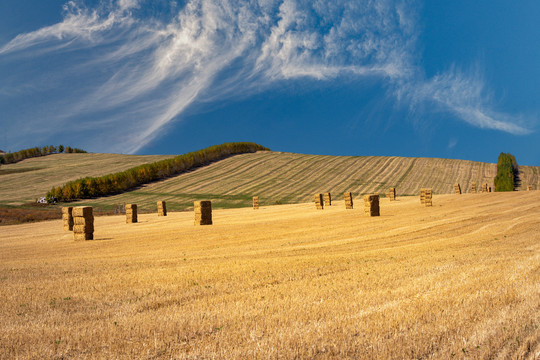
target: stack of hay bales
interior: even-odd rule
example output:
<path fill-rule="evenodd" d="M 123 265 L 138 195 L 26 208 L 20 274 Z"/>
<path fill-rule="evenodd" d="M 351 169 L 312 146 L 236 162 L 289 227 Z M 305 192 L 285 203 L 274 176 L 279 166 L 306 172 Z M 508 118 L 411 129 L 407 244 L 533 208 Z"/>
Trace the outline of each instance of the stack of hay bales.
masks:
<path fill-rule="evenodd" d="M 456 194 L 460 195 L 461 194 L 461 190 L 460 185 L 459 183 L 455 183 L 454 185 L 455 193 Z"/>
<path fill-rule="evenodd" d="M 254 196 L 253 199 L 253 209 L 259 209 L 259 198 L 258 196 Z"/>
<path fill-rule="evenodd" d="M 72 212 L 74 224 L 73 228 L 74 236 L 74 240 L 77 241 L 93 240 L 94 224 L 93 208 L 88 206 L 84 206 L 82 207 L 77 207 L 73 208 Z"/>
<path fill-rule="evenodd" d="M 368 216 L 380 216 L 379 199 L 379 195 L 377 194 L 367 194 L 369 195 L 364 195 L 364 206 L 365 214 Z"/>
<path fill-rule="evenodd" d="M 532 186 L 530 185 L 527 186 L 527 191 L 532 191 Z"/>
<path fill-rule="evenodd" d="M 157 204 L 158 216 L 167 216 L 166 203 L 165 201 L 157 201 Z"/>
<path fill-rule="evenodd" d="M 62 207 L 63 231 L 73 231 L 74 222 L 73 217 L 73 207 Z"/>
<path fill-rule="evenodd" d="M 421 188 L 420 191 L 420 198 L 421 204 L 425 204 L 425 190 L 427 189 Z"/>
<path fill-rule="evenodd" d="M 137 223 L 138 219 L 137 214 L 137 205 L 135 204 L 126 204 L 126 223 Z"/>
<path fill-rule="evenodd" d="M 353 200 L 351 192 L 345 192 L 344 195 L 345 205 L 346 209 L 353 209 Z"/>
<path fill-rule="evenodd" d="M 471 193 L 476 193 L 476 182 L 472 182 L 471 185 Z"/>
<path fill-rule="evenodd" d="M 197 225 L 213 225 L 212 218 L 212 208 L 211 201 L 195 201 L 194 204 L 195 219 L 194 224 Z"/>
<path fill-rule="evenodd" d="M 487 183 L 483 183 L 482 186 L 482 193 L 486 193 L 490 190 L 488 190 L 488 185 Z"/>
<path fill-rule="evenodd" d="M 430 188 L 428 189 L 423 189 L 424 191 L 424 203 L 426 207 L 431 207 L 432 205 L 432 189 Z"/>
<path fill-rule="evenodd" d="M 331 206 L 331 195 L 328 191 L 328 193 L 324 193 L 324 206 Z"/>
<path fill-rule="evenodd" d="M 323 194 L 319 193 L 320 194 L 315 194 L 314 201 L 315 201 L 316 209 L 321 210 L 323 210 L 324 209 Z"/>
<path fill-rule="evenodd" d="M 395 201 L 396 194 L 395 189 L 396 188 L 389 188 L 386 194 L 386 197 L 390 199 L 390 201 Z"/>

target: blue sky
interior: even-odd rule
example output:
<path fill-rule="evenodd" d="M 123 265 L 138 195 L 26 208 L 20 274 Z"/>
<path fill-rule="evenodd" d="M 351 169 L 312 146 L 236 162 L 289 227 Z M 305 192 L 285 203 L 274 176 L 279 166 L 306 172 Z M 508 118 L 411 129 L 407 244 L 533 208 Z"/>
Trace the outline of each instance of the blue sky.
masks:
<path fill-rule="evenodd" d="M 13 151 L 38 145 L 67 144 L 96 152 L 152 154 L 177 154 L 228 141 L 254 141 L 277 151 L 335 155 L 379 155 L 441 157 L 495 162 L 500 151 L 513 153 L 521 165 L 540 165 L 539 134 L 540 102 L 540 1 L 525 0 L 516 5 L 506 1 L 361 1 L 253 0 L 249 1 L 211 0 L 176 1 L 110 0 L 105 1 L 3 0 L 0 4 L 0 149 Z"/>

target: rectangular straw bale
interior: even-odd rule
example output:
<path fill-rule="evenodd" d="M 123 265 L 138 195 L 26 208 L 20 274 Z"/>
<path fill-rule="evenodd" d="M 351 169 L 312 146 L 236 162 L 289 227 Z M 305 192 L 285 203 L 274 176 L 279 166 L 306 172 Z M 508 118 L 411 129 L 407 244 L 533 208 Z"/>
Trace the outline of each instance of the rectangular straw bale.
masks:
<path fill-rule="evenodd" d="M 78 225 L 93 224 L 94 222 L 93 216 L 92 218 L 74 217 L 73 220 L 74 225 Z"/>
<path fill-rule="evenodd" d="M 164 201 L 157 201 L 157 204 L 158 216 L 167 216 L 166 202 Z"/>
<path fill-rule="evenodd" d="M 323 210 L 324 209 L 323 194 L 321 193 L 317 194 L 315 194 L 314 200 L 316 207 L 316 209 L 321 210 Z"/>
<path fill-rule="evenodd" d="M 94 233 L 74 233 L 74 240 L 77 241 L 83 241 L 92 240 L 94 239 L 93 234 Z"/>
<path fill-rule="evenodd" d="M 331 193 L 327 192 L 328 193 L 324 193 L 324 206 L 331 206 Z"/>
<path fill-rule="evenodd" d="M 345 205 L 346 209 L 353 209 L 353 200 L 351 192 L 345 192 L 344 195 Z"/>
<path fill-rule="evenodd" d="M 72 231 L 73 229 L 74 222 L 73 217 L 73 207 L 62 207 L 63 231 Z"/>
<path fill-rule="evenodd" d="M 258 196 L 254 196 L 252 200 L 253 200 L 253 209 L 259 209 L 259 198 Z"/>
<path fill-rule="evenodd" d="M 487 183 L 483 183 L 482 186 L 482 191 L 483 193 L 487 193 L 488 191 L 488 185 Z"/>
<path fill-rule="evenodd" d="M 472 182 L 471 185 L 471 193 L 476 193 L 476 182 Z"/>
<path fill-rule="evenodd" d="M 194 204 L 195 222 L 194 220 L 195 225 L 213 225 L 212 218 L 212 212 L 211 201 L 195 201 Z"/>
<path fill-rule="evenodd" d="M 532 191 L 532 186 L 530 185 L 527 186 L 527 191 Z"/>
<path fill-rule="evenodd" d="M 89 224 L 79 225 L 74 225 L 73 230 L 76 233 L 93 233 L 94 231 L 94 224 L 92 223 L 87 223 Z"/>
<path fill-rule="evenodd" d="M 136 223 L 138 222 L 137 209 L 137 205 L 135 204 L 126 204 L 126 223 Z"/>
<path fill-rule="evenodd" d="M 456 194 L 460 195 L 461 193 L 461 188 L 459 183 L 455 183 L 454 185 L 455 193 Z"/>
<path fill-rule="evenodd" d="M 425 188 L 421 188 L 420 191 L 420 200 L 421 204 L 425 204 L 425 190 L 426 190 Z"/>
<path fill-rule="evenodd" d="M 379 195 L 377 194 L 367 194 L 369 195 L 364 195 L 364 210 L 366 215 L 369 216 L 380 216 L 379 199 Z"/>
<path fill-rule="evenodd" d="M 73 217 L 76 217 L 93 218 L 93 208 L 90 206 L 83 206 L 79 207 L 74 207 L 72 211 Z"/>

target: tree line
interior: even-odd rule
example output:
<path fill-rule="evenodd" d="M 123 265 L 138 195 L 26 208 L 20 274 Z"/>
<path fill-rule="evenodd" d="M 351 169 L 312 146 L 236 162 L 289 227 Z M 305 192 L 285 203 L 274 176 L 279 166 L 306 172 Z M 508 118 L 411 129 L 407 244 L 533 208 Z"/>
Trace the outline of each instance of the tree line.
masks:
<path fill-rule="evenodd" d="M 38 147 L 30 148 L 21 150 L 16 152 L 12 152 L 0 155 L 0 164 L 12 164 L 21 161 L 25 159 L 44 156 L 52 154 L 61 153 L 86 153 L 86 151 L 77 148 L 73 148 L 69 146 L 65 147 L 62 145 L 57 146 L 49 145 L 51 146 Z"/>
<path fill-rule="evenodd" d="M 75 200 L 92 198 L 116 194 L 130 190 L 147 183 L 179 174 L 191 169 L 237 154 L 254 152 L 269 149 L 258 144 L 247 142 L 238 142 L 211 146 L 204 149 L 148 164 L 140 165 L 121 172 L 114 173 L 99 177 L 87 177 L 71 181 L 61 186 L 52 188 L 46 195 L 46 199 L 50 202 L 55 198 L 61 202 L 67 202 Z"/>
<path fill-rule="evenodd" d="M 495 191 L 499 192 L 502 191 L 512 191 L 516 188 L 517 179 L 519 171 L 516 159 L 512 154 L 508 153 L 500 153 L 498 160 L 497 167 L 497 174 L 494 180 L 495 187 Z"/>

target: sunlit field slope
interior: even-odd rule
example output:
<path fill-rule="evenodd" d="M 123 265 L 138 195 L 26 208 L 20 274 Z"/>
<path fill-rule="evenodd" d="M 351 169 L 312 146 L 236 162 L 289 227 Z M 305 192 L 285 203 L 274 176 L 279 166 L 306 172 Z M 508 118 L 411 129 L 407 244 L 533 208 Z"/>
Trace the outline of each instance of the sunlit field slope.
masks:
<path fill-rule="evenodd" d="M 205 359 L 288 358 L 421 359 L 540 359 L 540 191 L 434 196 L 432 209 L 421 206 L 417 197 L 400 198 L 395 203 L 381 198 L 381 217 L 364 217 L 363 204 L 357 199 L 354 210 L 345 210 L 342 200 L 320 211 L 311 203 L 250 208 L 214 210 L 214 226 L 193 226 L 193 212 L 174 212 L 163 218 L 153 214 L 140 214 L 140 224 L 125 224 L 125 216 L 96 217 L 95 241 L 75 242 L 71 233 L 62 231 L 62 221 L 4 227 L 0 233 L 0 359 L 26 358 Z"/>
<path fill-rule="evenodd" d="M 496 174 L 496 164 L 447 159 L 390 157 L 371 156 L 363 157 L 306 155 L 289 153 L 268 152 L 237 155 L 181 175 L 159 182 L 149 184 L 137 190 L 119 195 L 79 203 L 107 208 L 126 203 L 136 203 L 144 211 L 154 211 L 157 200 L 166 200 L 168 208 L 177 210 L 192 208 L 194 200 L 212 200 L 214 207 L 241 207 L 250 206 L 253 196 L 259 196 L 262 204 L 277 204 L 296 203 L 312 201 L 314 192 L 331 192 L 334 197 L 342 199 L 343 192 L 352 191 L 355 195 L 376 192 L 384 194 L 389 187 L 396 187 L 398 195 L 417 195 L 422 187 L 432 187 L 435 194 L 452 193 L 454 183 L 459 182 L 464 192 L 470 192 L 470 183 L 475 181 L 479 190 L 482 182 L 486 182 L 493 187 L 493 180 Z M 531 184 L 535 189 L 540 187 L 539 168 L 525 166 L 521 167 L 522 187 Z"/>
<path fill-rule="evenodd" d="M 69 181 L 88 176 L 99 176 L 127 169 L 139 165 L 172 157 L 171 155 L 167 156 L 144 155 L 98 154 L 93 153 L 83 154 L 70 154 L 64 153 L 29 159 L 13 164 L 0 166 L 0 205 L 17 205 L 34 200 L 45 195 L 52 187 L 61 185 Z"/>

